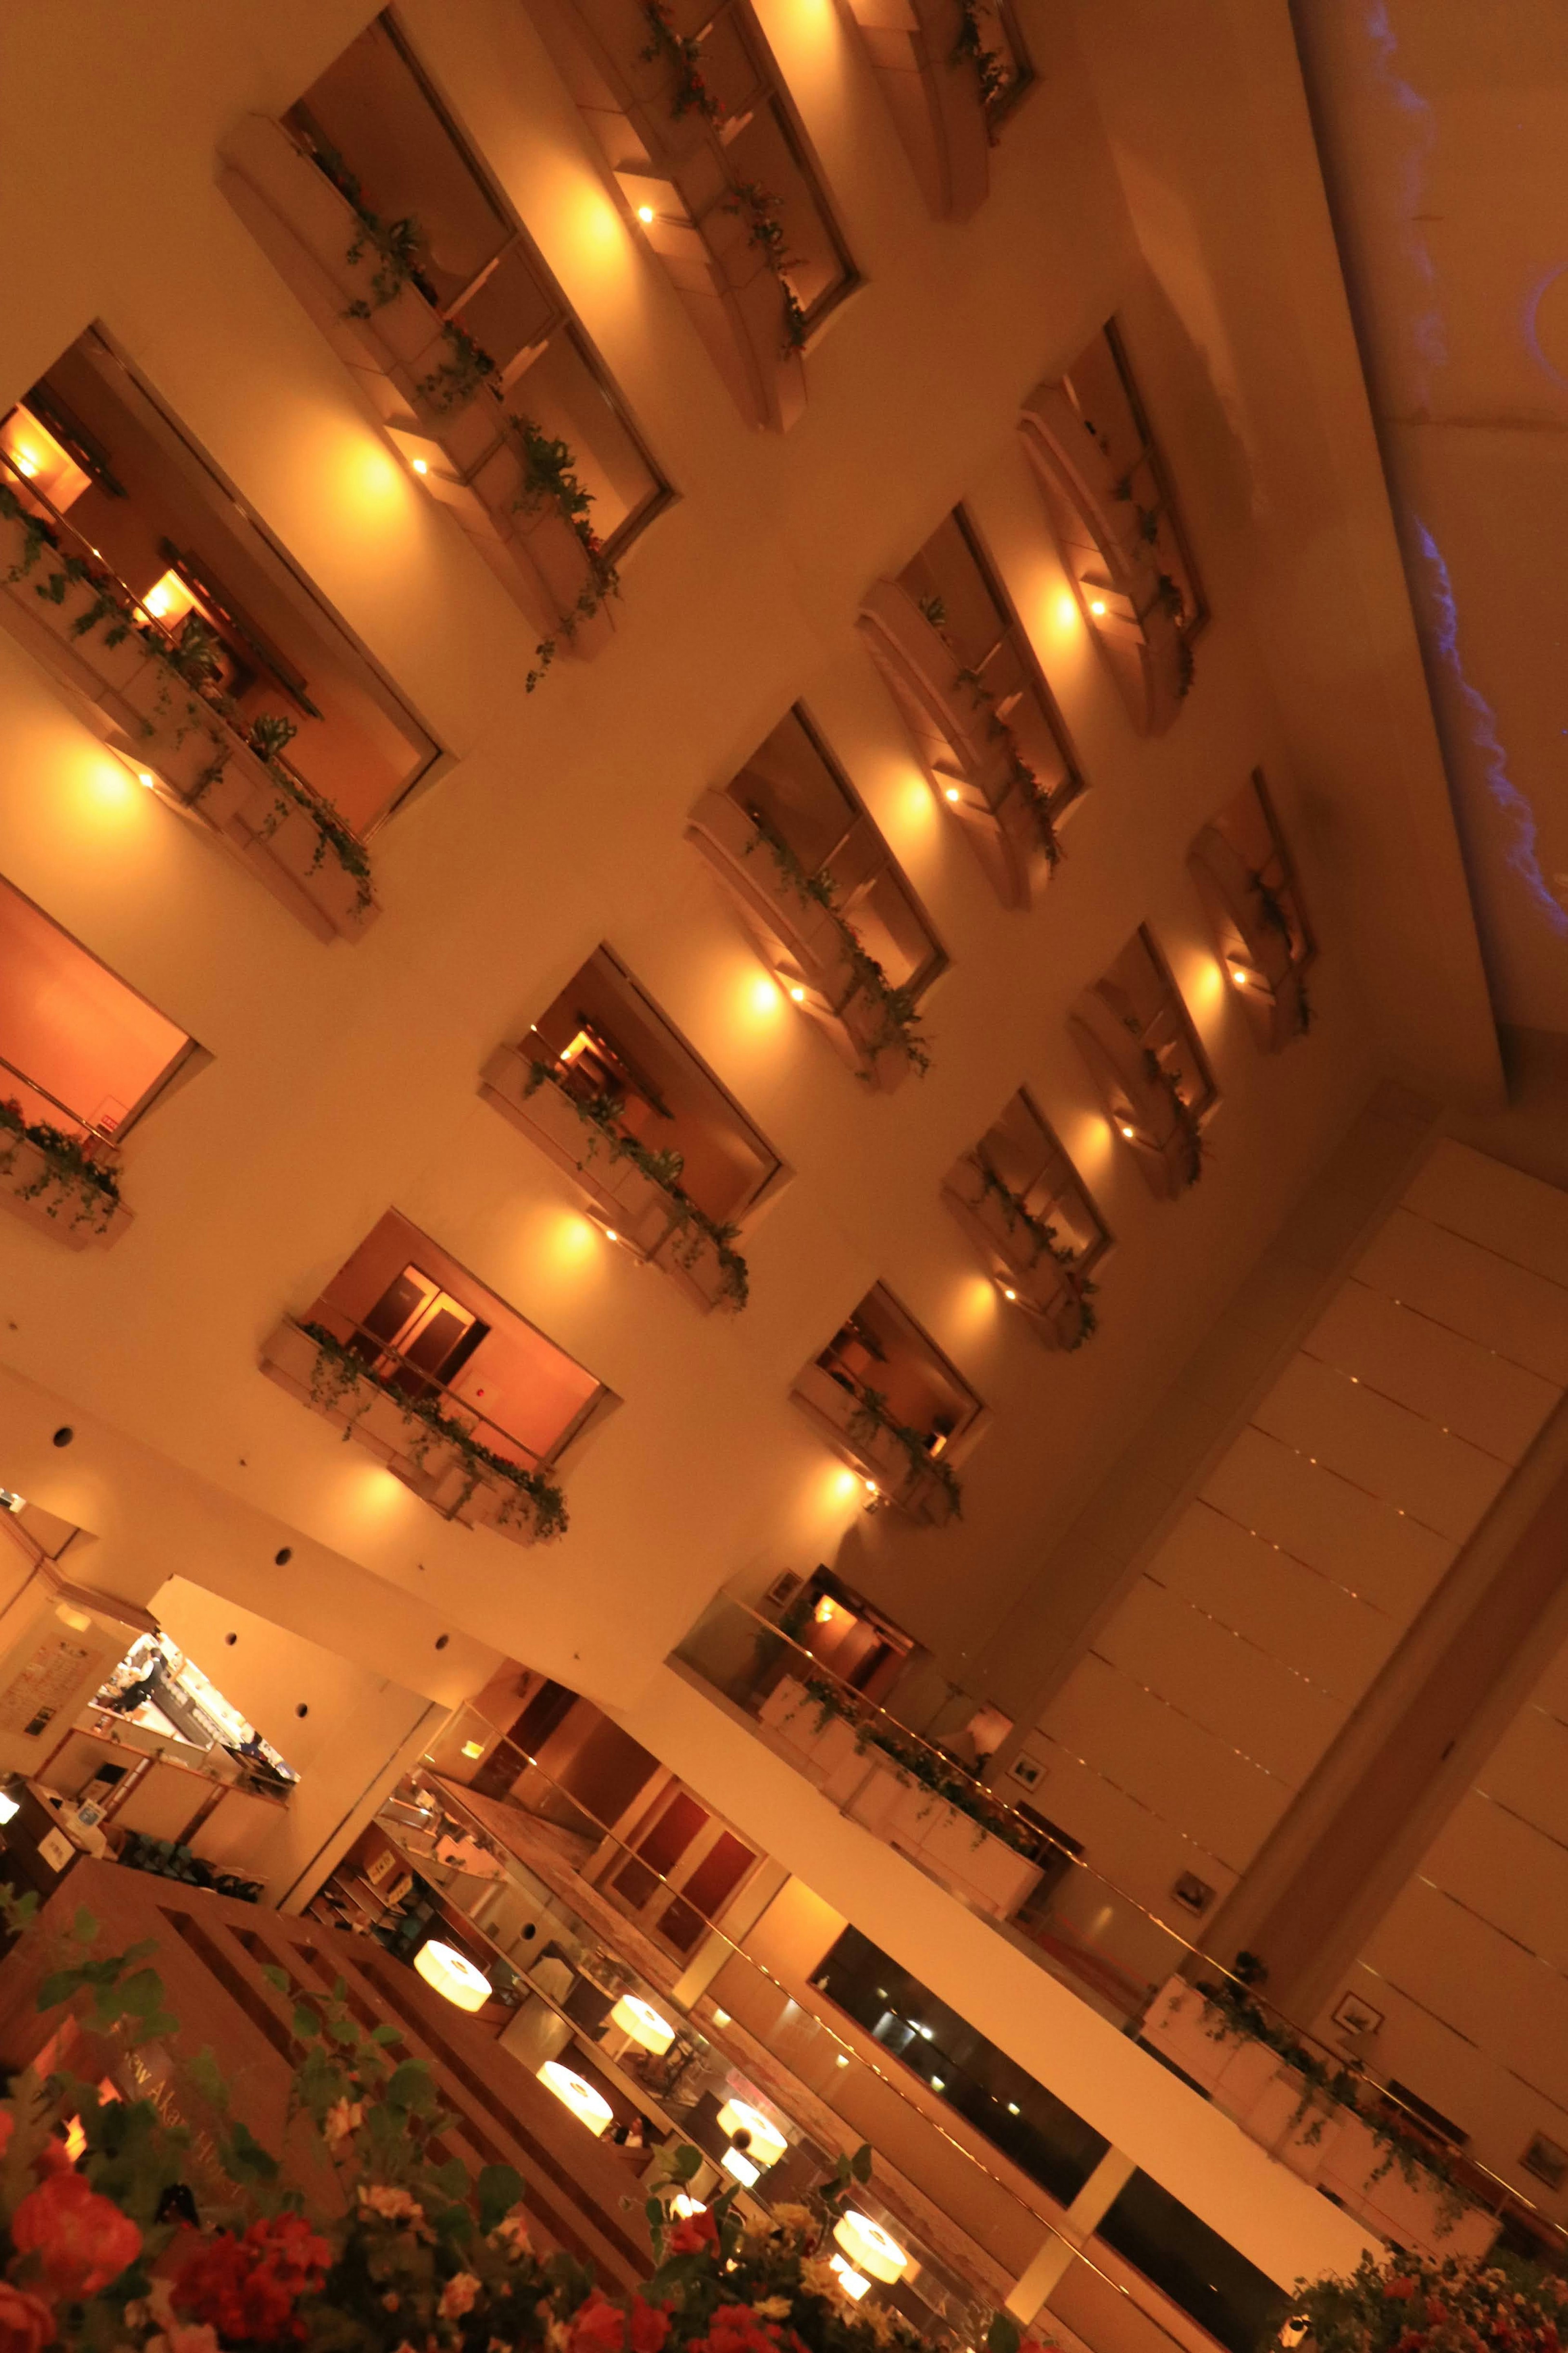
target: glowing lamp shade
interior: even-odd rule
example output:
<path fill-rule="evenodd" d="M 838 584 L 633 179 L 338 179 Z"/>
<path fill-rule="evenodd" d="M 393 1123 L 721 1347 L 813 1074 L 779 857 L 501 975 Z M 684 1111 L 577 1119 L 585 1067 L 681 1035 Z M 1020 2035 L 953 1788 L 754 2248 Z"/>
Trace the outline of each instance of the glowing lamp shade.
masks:
<path fill-rule="evenodd" d="M 721 2161 L 721 2166 L 742 2185 L 748 2188 L 753 2187 L 760 2178 L 761 2168 L 734 2147 L 726 2151 Z"/>
<path fill-rule="evenodd" d="M 721 2107 L 717 2119 L 720 2129 L 732 2139 L 742 2131 L 750 2136 L 748 2155 L 763 2168 L 770 2167 L 784 2156 L 788 2147 L 787 2139 L 760 2110 L 743 2100 L 731 2099 Z"/>
<path fill-rule="evenodd" d="M 610 2013 L 610 2023 L 626 2034 L 635 2042 L 656 2056 L 663 2055 L 669 2048 L 674 2039 L 674 2029 L 651 2004 L 638 1997 L 627 1995 L 617 2000 Z"/>
<path fill-rule="evenodd" d="M 421 1948 L 415 1959 L 416 1971 L 437 1991 L 460 2010 L 477 2013 L 490 1997 L 491 1988 L 489 1979 L 463 1953 L 447 1945 L 431 1940 Z"/>
<path fill-rule="evenodd" d="M 837 2245 L 858 2269 L 889 2285 L 900 2279 L 909 2266 L 909 2253 L 880 2224 L 853 2209 L 843 2214 L 834 2227 L 833 2236 Z"/>
<path fill-rule="evenodd" d="M 830 2267 L 837 2275 L 840 2288 L 847 2296 L 857 2303 L 868 2294 L 870 2286 L 870 2280 L 851 2266 L 840 2253 L 830 2257 Z"/>
<path fill-rule="evenodd" d="M 171 627 L 180 623 L 195 609 L 196 600 L 177 572 L 171 568 L 148 590 L 142 600 L 144 609 L 156 619 Z"/>
<path fill-rule="evenodd" d="M 0 1824 L 8 1823 L 16 1817 L 20 1810 L 20 1800 L 7 1792 L 0 1792 Z"/>
<path fill-rule="evenodd" d="M 676 2195 L 671 2201 L 671 2210 L 679 2220 L 687 2220 L 707 2211 L 704 2201 L 695 2200 L 683 2192 Z"/>
<path fill-rule="evenodd" d="M 607 2101 L 586 2081 L 559 2062 L 550 2060 L 538 2070 L 538 2078 L 595 2137 L 602 2136 L 613 2120 L 613 2111 Z"/>

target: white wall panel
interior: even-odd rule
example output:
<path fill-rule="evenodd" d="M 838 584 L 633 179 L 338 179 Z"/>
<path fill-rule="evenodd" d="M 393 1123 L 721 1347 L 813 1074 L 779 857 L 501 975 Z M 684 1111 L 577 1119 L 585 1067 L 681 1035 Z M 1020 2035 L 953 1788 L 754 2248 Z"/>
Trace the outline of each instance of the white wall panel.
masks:
<path fill-rule="evenodd" d="M 1254 1535 L 1200 1498 L 1191 1504 L 1150 1564 L 1148 1577 L 1205 1609 L 1277 1658 L 1294 1662 L 1301 1673 L 1343 1699 L 1357 1697 L 1384 1662 L 1399 1633 L 1397 1620 L 1260 1535 Z"/>

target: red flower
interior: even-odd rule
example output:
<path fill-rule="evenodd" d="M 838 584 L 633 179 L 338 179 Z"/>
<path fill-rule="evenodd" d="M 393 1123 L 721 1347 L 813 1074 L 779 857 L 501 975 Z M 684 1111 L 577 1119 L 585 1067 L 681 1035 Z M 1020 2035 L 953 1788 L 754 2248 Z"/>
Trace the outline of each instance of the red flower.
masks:
<path fill-rule="evenodd" d="M 717 2222 L 710 2211 L 704 2209 L 679 2222 L 669 2235 L 668 2250 L 671 2254 L 697 2253 L 709 2245 L 717 2250 L 719 2236 Z"/>
<path fill-rule="evenodd" d="M 630 2353 L 662 2353 L 670 2327 L 668 2314 L 663 2306 L 650 2305 L 634 2294 L 631 2304 L 630 2325 Z"/>
<path fill-rule="evenodd" d="M 573 2317 L 567 2334 L 567 2353 L 625 2353 L 626 2315 L 595 2288 Z"/>
<path fill-rule="evenodd" d="M 24 2198 L 12 2216 L 12 2241 L 18 2253 L 38 2255 L 43 2278 L 55 2296 L 89 2296 L 110 2284 L 138 2256 L 143 2243 L 139 2227 L 110 2200 L 94 2192 L 83 2177 L 73 2172 L 54 2174 Z"/>
<path fill-rule="evenodd" d="M 0 2353 L 41 2353 L 41 2348 L 54 2343 L 57 2334 L 55 2317 L 48 2306 L 36 2296 L 7 2283 L 0 2282 Z"/>
<path fill-rule="evenodd" d="M 777 2323 L 764 2323 L 751 2306 L 736 2303 L 719 2306 L 713 2316 L 707 2338 L 700 2340 L 693 2353 L 706 2348 L 706 2353 L 779 2353 L 781 2332 Z"/>
<path fill-rule="evenodd" d="M 242 2236 L 222 2232 L 205 2245 L 198 2244 L 180 2269 L 172 2294 L 176 2309 L 214 2327 L 224 2340 L 240 2344 L 304 2337 L 305 2325 L 294 2310 L 300 2295 L 319 2292 L 331 2261 L 331 2248 L 300 2215 L 286 2214 L 250 2226 Z"/>

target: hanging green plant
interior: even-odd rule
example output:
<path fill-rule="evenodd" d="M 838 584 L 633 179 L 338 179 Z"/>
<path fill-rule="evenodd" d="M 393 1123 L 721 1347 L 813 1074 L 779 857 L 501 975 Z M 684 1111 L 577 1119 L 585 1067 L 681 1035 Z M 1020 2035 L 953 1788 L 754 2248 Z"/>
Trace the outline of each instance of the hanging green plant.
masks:
<path fill-rule="evenodd" d="M 783 199 L 754 181 L 736 182 L 731 195 L 722 200 L 721 209 L 744 220 L 749 242 L 758 250 L 779 282 L 784 307 L 784 338 L 781 356 L 788 357 L 804 349 L 808 332 L 806 318 L 787 273 L 800 265 L 799 257 L 789 254 L 781 220 Z"/>
<path fill-rule="evenodd" d="M 590 521 L 593 497 L 577 478 L 574 456 L 565 440 L 549 436 L 530 417 L 514 414 L 507 418 L 521 459 L 521 481 L 514 501 L 515 511 L 530 516 L 551 509 L 574 531 L 587 560 L 588 576 L 573 607 L 558 615 L 557 633 L 541 640 L 535 649 L 534 665 L 525 676 L 525 692 L 533 692 L 554 660 L 562 637 L 570 643 L 582 625 L 599 612 L 609 597 L 619 595 L 619 577 Z"/>
<path fill-rule="evenodd" d="M 1186 1188 L 1196 1185 L 1202 1176 L 1207 1148 L 1197 1116 L 1180 1092 L 1182 1074 L 1164 1066 L 1152 1048 L 1142 1048 L 1144 1074 L 1163 1092 L 1169 1103 L 1180 1153 L 1182 1180 Z"/>
<path fill-rule="evenodd" d="M 971 1155 L 985 1194 L 997 1200 L 1010 1229 L 1023 1229 L 1034 1242 L 1033 1266 L 1042 1256 L 1051 1258 L 1059 1271 L 1062 1289 L 1079 1318 L 1076 1332 L 1063 1343 L 1069 1352 L 1082 1345 L 1098 1329 L 1098 1318 L 1089 1298 L 1099 1288 L 1078 1266 L 1077 1253 L 1058 1242 L 1056 1229 L 1027 1208 L 1024 1201 L 1002 1179 L 981 1147 Z"/>
<path fill-rule="evenodd" d="M 410 1399 L 320 1323 L 307 1322 L 300 1327 L 320 1351 L 310 1387 L 310 1402 L 331 1412 L 364 1389 L 392 1398 L 406 1422 L 429 1434 L 421 1440 L 416 1430 L 416 1448 L 442 1440 L 453 1449 L 464 1464 L 468 1482 L 457 1508 L 460 1509 L 487 1473 L 511 1487 L 529 1507 L 525 1515 L 520 1504 L 503 1508 L 499 1525 L 520 1523 L 526 1515 L 540 1543 L 552 1541 L 566 1532 L 569 1515 L 562 1491 L 542 1472 L 530 1471 L 481 1443 L 471 1428 L 429 1396 Z M 423 1461 L 423 1454 L 412 1448 L 413 1460 Z M 358 1410 L 364 1411 L 371 1401 L 368 1395 Z"/>
<path fill-rule="evenodd" d="M 670 101 L 672 112 L 677 119 L 693 111 L 716 123 L 722 111 L 700 73 L 701 44 L 692 37 L 680 35 L 675 29 L 673 14 L 666 0 L 644 0 L 644 15 L 649 28 L 649 41 L 637 54 L 643 62 L 668 62 L 676 71 L 676 87 Z"/>
<path fill-rule="evenodd" d="M 20 1144 L 31 1145 L 40 1155 L 41 1168 L 29 1182 L 11 1187 L 19 1199 L 40 1202 L 47 1218 L 54 1219 L 71 1208 L 70 1225 L 89 1221 L 93 1233 L 107 1232 L 121 1198 L 117 1172 L 94 1157 L 91 1144 L 46 1123 L 29 1122 L 16 1099 L 0 1101 L 0 1174 L 9 1177 L 15 1167 Z"/>
<path fill-rule="evenodd" d="M 955 671 L 955 682 L 968 692 L 973 707 L 983 715 L 989 739 L 1001 744 L 1007 761 L 1009 776 L 1030 811 L 1048 871 L 1054 871 L 1063 854 L 1052 808 L 1051 797 L 1023 754 L 1014 729 L 995 710 L 994 695 L 977 672 L 961 665 Z"/>
<path fill-rule="evenodd" d="M 980 0 L 959 0 L 960 28 L 950 62 L 973 66 L 977 80 L 981 103 L 989 117 L 1012 80 L 1004 58 L 986 42 Z M 989 142 L 996 143 L 996 131 L 989 118 L 986 125 Z"/>
<path fill-rule="evenodd" d="M 788 843 L 754 807 L 747 810 L 756 829 L 746 853 L 750 855 L 759 845 L 766 847 L 786 882 L 803 901 L 821 907 L 831 918 L 861 996 L 876 1010 L 877 1025 L 861 1048 L 872 1060 L 883 1050 L 898 1051 L 921 1076 L 931 1067 L 928 1042 L 921 1029 L 918 1002 L 911 988 L 893 984 L 837 904 L 836 886 L 826 868 L 808 871 Z"/>
<path fill-rule="evenodd" d="M 689 1271 L 695 1267 L 706 1245 L 713 1250 L 720 1274 L 720 1301 L 732 1312 L 743 1311 L 749 1300 L 749 1272 L 744 1259 L 732 1246 L 740 1229 L 736 1224 L 715 1220 L 695 1202 L 682 1186 L 684 1156 L 673 1147 L 656 1152 L 624 1127 L 625 1100 L 612 1093 L 580 1096 L 559 1083 L 548 1065 L 533 1060 L 524 1092 L 531 1096 L 544 1083 L 552 1083 L 590 1132 L 589 1157 L 602 1144 L 612 1163 L 624 1162 L 635 1166 L 666 1197 L 671 1210 L 674 1231 L 673 1251 L 679 1264 Z"/>
<path fill-rule="evenodd" d="M 930 1454 L 927 1436 L 910 1426 L 900 1423 L 889 1413 L 886 1394 L 857 1382 L 853 1389 L 857 1403 L 848 1426 L 850 1435 L 864 1437 L 879 1432 L 894 1440 L 909 1461 L 910 1475 L 918 1482 L 929 1476 L 942 1489 L 956 1518 L 962 1516 L 962 1488 L 950 1465 L 942 1457 Z"/>

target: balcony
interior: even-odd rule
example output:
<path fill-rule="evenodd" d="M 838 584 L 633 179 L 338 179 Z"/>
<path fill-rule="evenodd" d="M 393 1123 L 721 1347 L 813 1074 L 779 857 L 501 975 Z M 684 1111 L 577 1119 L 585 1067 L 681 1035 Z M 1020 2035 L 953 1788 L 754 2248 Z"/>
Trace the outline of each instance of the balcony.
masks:
<path fill-rule="evenodd" d="M 692 812 L 686 830 L 720 881 L 771 972 L 857 1076 L 879 1092 L 890 1092 L 930 1062 L 919 1023 L 919 998 L 946 965 L 946 956 L 887 846 L 805 715 L 797 709 L 780 723 L 725 790 L 706 792 Z"/>
<path fill-rule="evenodd" d="M 305 1315 L 283 1317 L 263 1345 L 260 1367 L 271 1379 L 373 1456 L 443 1518 L 493 1532 L 526 1546 L 564 1535 L 569 1514 L 554 1470 L 560 1458 L 615 1402 L 600 1384 L 395 1212 L 388 1212 Z"/>
<path fill-rule="evenodd" d="M 933 217 L 962 221 L 973 216 L 989 193 L 989 153 L 1001 120 L 1032 77 L 1013 11 L 1003 5 L 963 5 L 963 0 L 852 0 L 852 14 L 892 119 Z"/>
<path fill-rule="evenodd" d="M 1061 859 L 1058 821 L 1081 787 L 1058 715 L 1031 648 L 963 509 L 957 509 L 897 577 L 876 583 L 862 602 L 858 627 L 905 719 L 912 743 L 943 806 L 962 825 L 1004 906 L 1031 905 Z"/>
<path fill-rule="evenodd" d="M 318 938 L 357 940 L 377 915 L 366 838 L 431 767 L 437 748 L 364 658 L 309 595 L 289 564 L 200 459 L 184 432 L 161 412 L 108 341 L 94 331 L 80 338 L 0 424 L 0 620 L 138 778 L 220 839 Z"/>
<path fill-rule="evenodd" d="M 122 1139 L 201 1056 L 193 1040 L 13 887 L 0 881 L 0 1198 L 8 1209 L 72 1250 L 111 1245 L 131 1223 L 132 1212 L 120 1197 Z"/>
<path fill-rule="evenodd" d="M 786 431 L 804 412 L 807 385 L 803 355 L 811 332 L 856 282 L 854 269 L 781 77 L 746 0 L 543 0 L 535 11 L 539 30 L 605 153 L 637 229 L 663 267 L 746 422 L 774 431 Z"/>
<path fill-rule="evenodd" d="M 499 1047 L 484 1066 L 480 1092 L 570 1176 L 609 1240 L 661 1271 L 700 1309 L 739 1312 L 748 1303 L 750 1271 L 736 1244 L 743 1222 L 784 1179 L 784 1165 L 735 1103 L 606 948 L 586 962 L 521 1043 Z"/>
<path fill-rule="evenodd" d="M 1071 1351 L 1081 1345 L 1098 1327 L 1091 1271 L 1109 1247 L 1109 1236 L 1072 1165 L 1025 1090 L 1020 1090 L 981 1141 L 957 1162 L 943 1183 L 943 1200 L 970 1238 L 1005 1300 L 1026 1316 L 1046 1345 Z"/>
<path fill-rule="evenodd" d="M 1040 385 L 1026 401 L 1018 428 L 1043 493 L 1086 623 L 1105 658 L 1134 725 L 1142 733 L 1159 734 L 1172 724 L 1192 683 L 1192 640 L 1205 614 L 1159 454 L 1153 445 L 1119 337 L 1109 326 L 1061 380 Z"/>
<path fill-rule="evenodd" d="M 535 680 L 559 652 L 589 658 L 609 641 L 618 554 L 669 496 L 577 321 L 479 161 L 463 143 L 395 24 L 384 15 L 360 34 L 280 122 L 253 115 L 226 138 L 222 185 L 231 203 L 368 396 L 407 466 L 454 517 L 542 635 Z"/>
<path fill-rule="evenodd" d="M 825 1799 L 918 1866 L 1220 2106 L 1253 2140 L 1376 2232 L 1434 2255 L 1485 2253 L 1508 2212 L 1537 2241 L 1560 2249 L 1565 2233 L 1485 2167 L 1441 2139 L 1394 2087 L 1300 2028 L 1094 1869 L 1075 1842 L 1021 1798 L 1011 1802 L 958 1761 L 967 1700 L 952 1685 L 934 1686 L 928 1662 L 905 1658 L 879 1701 L 847 1678 L 863 1670 L 841 1639 L 841 1613 L 822 1627 L 811 1604 L 819 1577 L 775 1620 L 724 1595 L 714 1600 L 672 1660 L 816 1786 Z"/>
<path fill-rule="evenodd" d="M 1193 1023 L 1151 932 L 1142 926 L 1105 976 L 1082 996 L 1069 1023 L 1116 1135 L 1132 1155 L 1155 1198 L 1173 1199 L 1201 1180 L 1206 1147 L 1204 1127 L 1217 1101 L 1217 1090 Z"/>
<path fill-rule="evenodd" d="M 953 1366 L 880 1284 L 863 1299 L 817 1358 L 802 1369 L 792 1388 L 792 1400 L 863 1483 L 871 1506 L 890 1505 L 917 1525 L 940 1528 L 960 1514 L 962 1492 L 951 1458 L 953 1447 L 962 1454 L 977 1438 L 984 1408 Z"/>
<path fill-rule="evenodd" d="M 1275 1053 L 1309 1032 L 1312 1018 L 1306 980 L 1317 950 L 1304 913 L 1292 860 L 1260 774 L 1194 839 L 1189 856 L 1189 870 L 1208 913 L 1218 955 L 1261 1050 Z"/>

